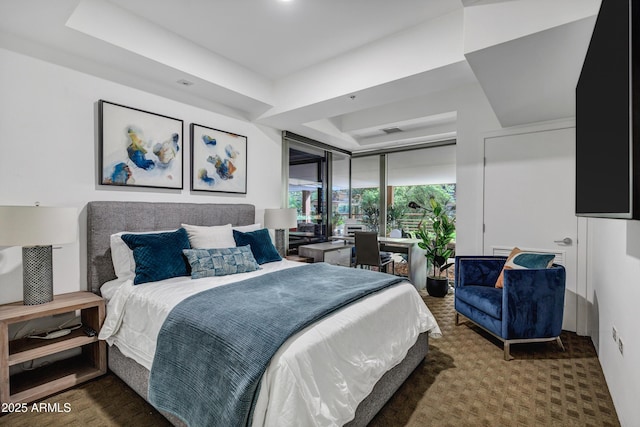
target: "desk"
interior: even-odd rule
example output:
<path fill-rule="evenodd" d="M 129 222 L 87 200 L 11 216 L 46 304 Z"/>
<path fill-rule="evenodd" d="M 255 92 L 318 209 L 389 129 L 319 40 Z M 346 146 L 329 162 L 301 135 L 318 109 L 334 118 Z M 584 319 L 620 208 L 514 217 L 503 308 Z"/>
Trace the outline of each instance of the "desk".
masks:
<path fill-rule="evenodd" d="M 303 232 L 293 231 L 289 233 L 289 249 L 291 250 L 296 249 L 302 245 L 311 244 L 321 242 L 325 240 L 323 236 L 314 234 L 313 232 Z"/>
<path fill-rule="evenodd" d="M 418 246 L 420 239 L 401 238 L 379 237 L 380 249 L 384 251 L 407 254 L 408 269 L 409 281 L 418 289 L 424 289 L 426 285 L 426 273 L 427 275 L 425 251 Z M 299 251 L 300 255 L 314 258 L 314 262 L 326 262 L 339 265 L 349 266 L 351 249 L 354 244 L 354 237 L 346 236 L 336 237 L 333 240 L 341 240 L 344 242 L 329 242 L 300 246 Z"/>

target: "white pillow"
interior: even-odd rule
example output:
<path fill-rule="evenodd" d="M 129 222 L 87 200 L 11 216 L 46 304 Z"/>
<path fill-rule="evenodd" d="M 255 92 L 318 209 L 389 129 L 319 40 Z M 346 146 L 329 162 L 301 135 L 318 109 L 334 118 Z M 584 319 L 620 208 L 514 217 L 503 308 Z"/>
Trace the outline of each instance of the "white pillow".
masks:
<path fill-rule="evenodd" d="M 130 279 L 125 279 L 117 278 L 110 281 L 105 282 L 100 288 L 100 294 L 106 301 L 108 303 L 114 295 L 117 290 L 124 284 L 129 282 Z"/>
<path fill-rule="evenodd" d="M 167 232 L 172 232 L 177 230 L 163 230 L 161 231 L 133 232 L 127 231 L 117 233 L 110 235 L 110 243 L 112 260 L 116 276 L 120 279 L 133 279 L 135 276 L 135 261 L 133 256 L 133 252 L 122 239 L 121 236 L 125 234 L 149 234 Z"/>
<path fill-rule="evenodd" d="M 257 224 L 253 224 L 244 226 L 235 226 L 231 228 L 234 230 L 236 230 L 240 232 L 249 232 L 256 231 L 263 228 L 260 223 L 255 223 Z"/>
<path fill-rule="evenodd" d="M 220 226 L 198 226 L 185 224 L 181 224 L 183 228 L 187 231 L 188 236 L 191 247 L 195 249 L 217 249 L 236 247 L 231 224 Z"/>

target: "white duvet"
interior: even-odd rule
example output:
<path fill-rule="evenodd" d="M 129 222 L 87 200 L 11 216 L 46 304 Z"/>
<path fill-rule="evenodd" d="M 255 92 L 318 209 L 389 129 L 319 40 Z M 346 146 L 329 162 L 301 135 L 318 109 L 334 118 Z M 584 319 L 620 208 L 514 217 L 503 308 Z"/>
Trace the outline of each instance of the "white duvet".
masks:
<path fill-rule="evenodd" d="M 440 330 L 434 318 L 410 282 L 404 282 L 371 295 L 335 312 L 291 337 L 275 354 L 263 376 L 253 418 L 253 426 L 331 426 L 342 425 L 354 418 L 356 407 L 371 391 L 376 382 L 389 370 L 401 361 L 420 333 L 428 331 L 432 337 L 440 336 Z M 134 286 L 131 280 L 107 282 L 101 289 L 103 296 L 108 300 L 107 315 L 99 336 L 110 345 L 117 345 L 122 353 L 150 370 L 152 365 L 159 330 L 172 308 L 185 298 L 206 289 L 261 275 L 281 269 L 299 267 L 305 264 L 285 260 L 262 265 L 258 271 L 227 276 L 193 280 L 188 276 Z"/>

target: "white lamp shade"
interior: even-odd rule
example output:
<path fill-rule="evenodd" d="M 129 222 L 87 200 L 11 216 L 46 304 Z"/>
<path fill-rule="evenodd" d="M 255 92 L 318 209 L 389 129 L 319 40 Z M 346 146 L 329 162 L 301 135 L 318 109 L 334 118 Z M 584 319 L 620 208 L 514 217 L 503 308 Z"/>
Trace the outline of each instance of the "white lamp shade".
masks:
<path fill-rule="evenodd" d="M 265 209 L 264 220 L 265 227 L 271 229 L 287 229 L 292 228 L 297 226 L 297 213 L 296 208 L 285 208 L 281 209 Z"/>
<path fill-rule="evenodd" d="M 76 241 L 78 224 L 78 214 L 76 208 L 27 206 L 0 206 L 0 246 L 34 246 L 72 243 Z"/>

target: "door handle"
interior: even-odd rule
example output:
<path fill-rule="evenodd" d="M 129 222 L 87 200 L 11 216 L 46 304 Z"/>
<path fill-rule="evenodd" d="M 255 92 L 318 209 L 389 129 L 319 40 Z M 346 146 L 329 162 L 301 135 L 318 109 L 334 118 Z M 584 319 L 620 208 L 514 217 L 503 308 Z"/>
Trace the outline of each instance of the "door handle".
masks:
<path fill-rule="evenodd" d="M 569 237 L 565 237 L 564 239 L 560 240 L 554 240 L 554 243 L 566 245 L 570 245 L 572 243 L 572 239 Z"/>

